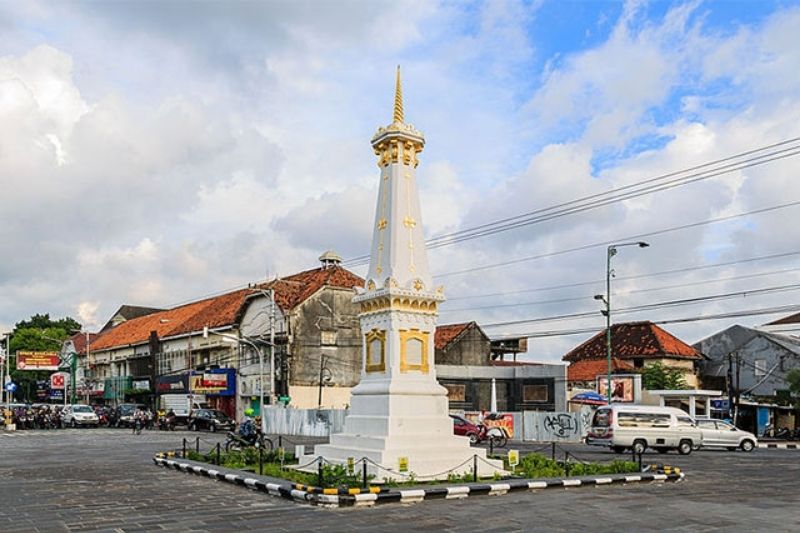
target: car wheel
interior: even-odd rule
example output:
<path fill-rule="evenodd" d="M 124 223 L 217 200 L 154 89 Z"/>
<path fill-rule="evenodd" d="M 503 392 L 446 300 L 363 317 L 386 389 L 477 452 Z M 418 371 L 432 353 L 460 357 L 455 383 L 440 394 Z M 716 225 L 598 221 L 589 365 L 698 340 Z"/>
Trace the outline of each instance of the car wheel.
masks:
<path fill-rule="evenodd" d="M 632 446 L 632 450 L 634 454 L 638 455 L 644 453 L 647 447 L 646 441 L 642 439 L 638 439 L 633 442 Z"/>
<path fill-rule="evenodd" d="M 755 445 L 753 441 L 749 440 L 744 440 L 741 444 L 740 446 L 743 451 L 747 452 L 751 452 L 755 447 Z"/>
<path fill-rule="evenodd" d="M 666 448 L 657 448 L 657 452 L 660 454 L 664 454 L 668 453 L 669 450 Z"/>
<path fill-rule="evenodd" d="M 214 433 L 217 431 L 217 427 L 216 424 L 212 423 L 210 426 L 210 430 L 213 434 Z"/>
<path fill-rule="evenodd" d="M 70 423 L 70 427 L 74 429 L 75 427 L 76 429 L 77 425 L 75 419 L 72 419 Z"/>
<path fill-rule="evenodd" d="M 625 452 L 625 447 L 623 446 L 613 446 L 612 448 L 613 452 L 617 454 L 621 454 Z"/>
<path fill-rule="evenodd" d="M 474 445 L 478 443 L 479 442 L 478 435 L 474 433 L 472 433 L 468 435 L 470 442 L 471 445 Z"/>
<path fill-rule="evenodd" d="M 682 455 L 689 455 L 693 448 L 691 440 L 681 440 L 678 446 L 678 452 Z"/>

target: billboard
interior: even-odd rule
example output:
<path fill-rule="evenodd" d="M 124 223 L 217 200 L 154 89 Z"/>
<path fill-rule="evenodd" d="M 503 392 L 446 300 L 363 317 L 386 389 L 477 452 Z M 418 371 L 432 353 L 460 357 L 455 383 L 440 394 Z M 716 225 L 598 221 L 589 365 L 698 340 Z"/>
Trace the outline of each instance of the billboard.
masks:
<path fill-rule="evenodd" d="M 56 352 L 26 351 L 18 351 L 16 365 L 18 370 L 58 370 L 60 362 L 60 355 Z"/>
<path fill-rule="evenodd" d="M 634 376 L 612 376 L 611 382 L 612 386 L 612 402 L 625 403 L 634 403 Z M 607 398 L 607 376 L 597 376 L 597 392 Z"/>
<path fill-rule="evenodd" d="M 231 396 L 235 394 L 236 376 L 235 369 L 215 369 L 213 370 L 193 373 L 190 377 L 190 390 L 195 393 L 199 393 L 212 395 Z"/>

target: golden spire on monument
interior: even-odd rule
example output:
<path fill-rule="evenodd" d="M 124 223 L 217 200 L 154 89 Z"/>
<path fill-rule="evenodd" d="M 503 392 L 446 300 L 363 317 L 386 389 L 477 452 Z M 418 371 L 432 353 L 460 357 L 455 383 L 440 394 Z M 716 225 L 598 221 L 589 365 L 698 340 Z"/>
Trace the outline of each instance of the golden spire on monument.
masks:
<path fill-rule="evenodd" d="M 403 103 L 402 98 L 402 91 L 401 78 L 400 65 L 397 66 L 396 81 L 396 87 L 394 109 L 394 116 L 393 118 L 395 123 L 404 123 Z"/>

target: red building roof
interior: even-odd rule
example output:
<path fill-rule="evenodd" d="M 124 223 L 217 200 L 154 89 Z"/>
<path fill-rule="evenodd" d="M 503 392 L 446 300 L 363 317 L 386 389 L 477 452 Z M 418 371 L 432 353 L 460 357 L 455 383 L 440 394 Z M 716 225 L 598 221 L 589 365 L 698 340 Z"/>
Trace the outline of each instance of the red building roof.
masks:
<path fill-rule="evenodd" d="M 86 350 L 86 333 L 80 332 L 81 333 L 76 333 L 68 339 L 72 342 L 75 351 L 79 354 L 84 354 Z M 97 333 L 89 333 L 89 342 L 91 343 L 98 338 L 99 334 Z"/>
<path fill-rule="evenodd" d="M 309 270 L 275 280 L 258 286 L 261 289 L 274 289 L 276 302 L 281 309 L 288 310 L 292 309 L 304 301 L 324 286 L 351 289 L 365 286 L 365 280 L 340 266 L 329 266 Z"/>
<path fill-rule="evenodd" d="M 436 350 L 444 350 L 468 329 L 472 325 L 478 325 L 474 322 L 466 322 L 468 323 L 463 323 L 437 326 L 435 333 L 434 342 Z"/>
<path fill-rule="evenodd" d="M 294 308 L 325 286 L 339 287 L 350 289 L 364 285 L 363 279 L 339 266 L 328 266 L 305 271 L 260 285 L 256 288 L 243 289 L 170 309 L 127 320 L 103 333 L 90 343 L 92 351 L 144 343 L 148 341 L 151 331 L 155 331 L 160 338 L 200 331 L 205 327 L 216 328 L 236 324 L 248 296 L 259 294 L 259 289 L 274 288 L 276 302 L 281 309 L 288 310 Z"/>
<path fill-rule="evenodd" d="M 765 324 L 766 325 L 777 325 L 796 324 L 800 323 L 800 313 L 795 313 L 797 314 L 790 315 Z"/>
<path fill-rule="evenodd" d="M 569 382 L 578 381 L 594 381 L 597 376 L 607 374 L 608 368 L 607 359 L 596 359 L 592 360 L 584 360 L 572 362 L 567 368 L 567 378 Z M 634 370 L 634 365 L 630 362 L 614 358 L 612 360 L 612 373 L 619 371 L 625 372 Z"/>
<path fill-rule="evenodd" d="M 612 325 L 611 329 L 613 357 L 623 359 L 658 359 L 663 358 L 701 360 L 701 354 L 694 348 L 651 322 L 631 322 Z M 603 330 L 565 355 L 562 359 L 566 361 L 575 361 L 606 358 L 606 330 Z"/>

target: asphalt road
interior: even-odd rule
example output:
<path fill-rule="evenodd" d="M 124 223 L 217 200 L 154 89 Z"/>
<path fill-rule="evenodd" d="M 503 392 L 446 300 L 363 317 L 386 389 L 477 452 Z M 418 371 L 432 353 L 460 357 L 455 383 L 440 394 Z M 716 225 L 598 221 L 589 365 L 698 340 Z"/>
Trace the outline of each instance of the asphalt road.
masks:
<path fill-rule="evenodd" d="M 798 531 L 800 520 L 800 450 L 758 450 L 754 452 L 698 451 L 689 456 L 645 454 L 645 462 L 664 462 L 682 467 L 688 477 L 681 483 L 562 489 L 451 501 L 435 500 L 412 505 L 391 504 L 372 508 L 330 510 L 301 505 L 234 486 L 153 466 L 152 453 L 166 448 L 179 447 L 183 437 L 195 438 L 194 433 L 146 431 L 137 437 L 124 430 L 100 429 L 0 433 L 0 532 L 31 531 L 312 531 L 459 531 L 467 529 L 478 531 L 615 531 L 660 530 L 689 531 Z M 582 460 L 613 460 L 614 453 L 578 444 L 565 448 Z M 202 433 L 203 447 L 210 448 L 221 436 Z M 525 445 L 522 449 L 534 449 L 539 445 Z"/>

